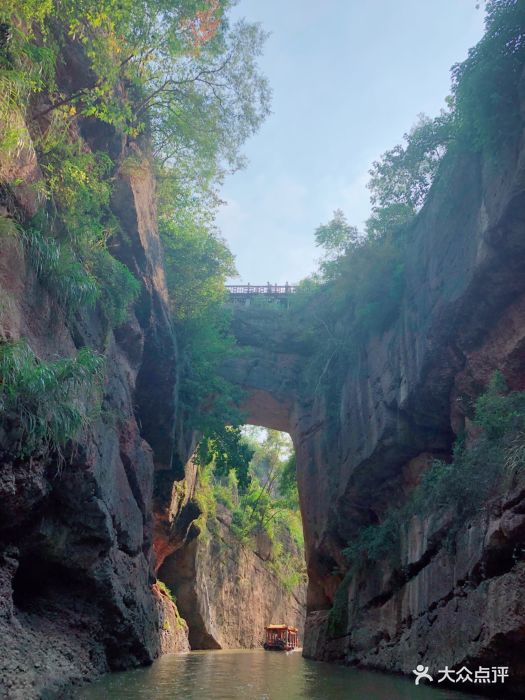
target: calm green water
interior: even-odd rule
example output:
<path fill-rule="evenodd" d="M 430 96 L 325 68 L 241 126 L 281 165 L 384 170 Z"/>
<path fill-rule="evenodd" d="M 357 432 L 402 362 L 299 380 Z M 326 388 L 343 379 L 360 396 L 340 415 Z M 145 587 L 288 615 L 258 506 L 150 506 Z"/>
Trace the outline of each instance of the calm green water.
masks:
<path fill-rule="evenodd" d="M 188 654 L 164 656 L 149 668 L 109 675 L 87 687 L 75 691 L 75 698 L 82 700 L 122 699 L 131 700 L 197 699 L 202 700 L 411 700 L 474 700 L 474 695 L 466 696 L 456 692 L 414 686 L 413 682 L 406 679 L 305 660 L 300 653 L 266 652 L 262 651 L 226 651 L 192 652 Z"/>

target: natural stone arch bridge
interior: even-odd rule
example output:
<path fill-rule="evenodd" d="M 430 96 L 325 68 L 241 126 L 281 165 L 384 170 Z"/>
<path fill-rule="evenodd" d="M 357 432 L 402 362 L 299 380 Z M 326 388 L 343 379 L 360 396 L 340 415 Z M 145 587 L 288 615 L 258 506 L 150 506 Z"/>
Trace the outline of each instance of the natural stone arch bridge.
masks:
<path fill-rule="evenodd" d="M 305 380 L 304 370 L 311 358 L 312 347 L 301 330 L 301 321 L 287 309 L 277 312 L 266 304 L 256 305 L 235 305 L 233 309 L 232 330 L 242 352 L 226 361 L 222 370 L 223 376 L 244 391 L 243 409 L 246 423 L 287 432 L 292 438 L 297 458 L 297 474 L 309 577 L 308 608 L 312 611 L 329 608 L 346 564 L 341 553 L 355 532 L 356 524 L 367 521 L 377 502 L 387 502 L 401 486 L 397 478 L 403 464 L 428 449 L 441 453 L 451 445 L 449 425 L 419 426 L 394 406 L 399 397 L 402 356 L 389 359 L 387 351 L 364 353 L 359 369 L 350 366 L 340 381 L 340 395 L 328 406 L 329 397 Z"/>
<path fill-rule="evenodd" d="M 349 350 L 340 349 L 337 375 L 330 391 L 319 386 L 319 380 L 307 381 L 306 365 L 311 367 L 312 337 L 313 308 L 264 303 L 282 292 L 267 292 L 273 285 L 263 285 L 255 292 L 240 288 L 231 290 L 232 330 L 242 351 L 225 362 L 220 373 L 244 391 L 245 422 L 289 432 L 294 442 L 308 573 L 308 613 L 304 653 L 323 659 L 337 659 L 408 673 L 419 663 L 422 643 L 430 656 L 461 666 L 474 658 L 491 659 L 503 643 L 516 660 L 522 658 L 523 616 L 514 612 L 524 609 L 525 569 L 522 561 L 513 566 L 505 548 L 523 545 L 523 521 L 510 513 L 514 499 L 503 502 L 504 516 L 483 514 L 458 532 L 459 552 L 452 556 L 445 543 L 440 511 L 411 519 L 399 528 L 398 562 L 364 560 L 339 589 L 337 604 L 349 616 L 335 637 L 327 615 L 347 567 L 343 552 L 355 539 L 359 525 L 383 522 L 390 507 L 404 503 L 432 459 L 450 457 L 455 436 L 469 428 L 467 411 L 496 368 L 503 372 L 511 389 L 523 390 L 525 373 L 525 266 L 523 148 L 519 159 L 510 163 L 504 180 L 494 178 L 491 165 L 480 169 L 478 155 L 461 160 L 448 174 L 448 186 L 437 190 L 415 220 L 405 258 L 403 295 L 387 326 Z M 354 322 L 351 308 L 339 310 L 337 324 L 342 329 Z M 487 581 L 477 574 L 499 558 Z M 457 633 L 459 613 L 461 636 L 451 643 L 450 632 Z M 510 601 L 505 610 L 494 602 Z M 475 576 L 466 580 L 467 565 Z M 512 529 L 504 530 L 502 523 L 512 523 Z M 291 300 L 294 291 L 282 296 Z"/>
<path fill-rule="evenodd" d="M 307 310 L 300 314 L 284 308 L 278 312 L 268 304 L 233 304 L 232 330 L 242 352 L 226 361 L 221 373 L 245 391 L 245 422 L 290 433 L 297 456 L 297 473 L 309 579 L 308 600 L 310 631 L 307 635 L 307 654 L 331 656 L 322 636 L 327 629 L 316 621 L 324 619 L 347 566 L 342 552 L 352 541 L 360 524 L 380 521 L 391 505 L 404 502 L 430 461 L 450 455 L 455 436 L 467 426 L 465 408 L 497 367 L 503 372 L 511 388 L 522 388 L 525 357 L 525 277 L 523 273 L 523 184 L 501 189 L 496 199 L 487 198 L 475 163 L 451 173 L 450 187 L 436 195 L 419 215 L 405 263 L 405 287 L 399 310 L 382 333 L 371 336 L 350 354 L 340 357 L 340 371 L 333 394 L 313 389 L 303 373 L 313 351 L 302 331 L 311 321 Z M 361 659 L 367 653 L 386 668 L 405 670 L 417 661 L 410 656 L 423 636 L 445 654 L 440 645 L 451 625 L 457 574 L 455 559 L 446 560 L 451 602 L 440 612 L 432 634 L 425 626 L 421 610 L 435 609 L 439 586 L 431 585 L 435 556 L 413 522 L 405 536 L 411 549 L 405 553 L 407 581 L 389 582 L 380 566 L 353 591 L 351 627 L 364 650 L 355 657 Z M 465 606 L 464 619 L 479 620 L 478 602 L 489 611 L 488 588 L 480 589 L 461 604 Z M 402 628 L 406 644 L 395 646 L 395 658 L 377 642 L 377 630 L 385 628 L 385 635 Z M 475 643 L 481 649 L 490 647 L 490 637 Z M 473 530 L 483 542 L 483 523 Z M 455 219 L 443 219 L 442 211 L 453 212 Z M 457 207 L 457 192 L 468 193 Z M 338 324 L 352 323 L 342 312 Z M 488 630 L 491 621 L 482 616 Z"/>

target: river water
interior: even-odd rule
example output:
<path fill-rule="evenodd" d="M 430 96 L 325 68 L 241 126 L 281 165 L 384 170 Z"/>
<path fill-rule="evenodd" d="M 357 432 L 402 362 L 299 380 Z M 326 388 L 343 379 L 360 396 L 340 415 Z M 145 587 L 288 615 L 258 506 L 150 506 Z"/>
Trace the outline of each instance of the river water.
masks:
<path fill-rule="evenodd" d="M 299 652 L 290 653 L 240 650 L 234 651 L 193 652 L 186 654 L 164 656 L 148 668 L 107 675 L 90 685 L 75 691 L 75 698 L 82 700 L 166 700 L 194 700 L 435 700 L 474 700 L 475 696 L 421 685 L 417 688 L 410 679 L 358 670 L 304 659 Z"/>

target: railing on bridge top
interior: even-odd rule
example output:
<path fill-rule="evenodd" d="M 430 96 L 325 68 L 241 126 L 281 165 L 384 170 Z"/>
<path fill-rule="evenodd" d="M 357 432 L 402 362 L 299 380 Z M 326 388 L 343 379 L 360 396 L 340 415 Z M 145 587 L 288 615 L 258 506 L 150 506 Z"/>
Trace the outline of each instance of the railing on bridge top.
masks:
<path fill-rule="evenodd" d="M 231 295 L 269 294 L 288 294 L 295 293 L 297 287 L 294 285 L 285 284 L 285 285 L 270 284 L 264 285 L 254 285 L 249 284 L 245 285 L 226 285 L 226 288 Z"/>
<path fill-rule="evenodd" d="M 243 285 L 225 285 L 229 295 L 229 301 L 248 305 L 257 299 L 273 302 L 277 301 L 282 304 L 287 304 L 290 295 L 296 292 L 297 286 L 286 283 L 285 285 L 269 284 L 263 285 L 253 285 L 249 284 Z"/>

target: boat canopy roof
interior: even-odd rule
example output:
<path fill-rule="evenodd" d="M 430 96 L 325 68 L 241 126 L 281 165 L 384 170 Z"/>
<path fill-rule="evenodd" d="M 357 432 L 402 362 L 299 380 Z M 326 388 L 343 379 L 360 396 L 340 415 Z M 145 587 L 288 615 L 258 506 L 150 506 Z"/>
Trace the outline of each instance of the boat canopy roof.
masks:
<path fill-rule="evenodd" d="M 297 628 L 289 626 L 285 624 L 270 624 L 265 627 L 266 630 L 283 630 L 287 629 L 293 632 L 297 632 Z"/>

